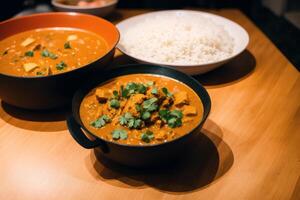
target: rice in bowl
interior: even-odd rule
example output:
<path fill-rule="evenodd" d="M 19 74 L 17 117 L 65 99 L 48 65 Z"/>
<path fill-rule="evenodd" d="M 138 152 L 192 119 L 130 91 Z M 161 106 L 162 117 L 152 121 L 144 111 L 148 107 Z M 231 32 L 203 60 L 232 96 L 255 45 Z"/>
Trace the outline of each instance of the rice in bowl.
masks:
<path fill-rule="evenodd" d="M 154 16 L 136 24 L 125 31 L 121 36 L 120 45 L 130 54 L 135 57 L 142 58 L 147 61 L 156 62 L 164 64 L 192 65 L 203 64 L 217 61 L 228 58 L 233 54 L 234 44 L 234 40 L 222 26 L 216 24 L 211 20 L 205 17 L 197 17 L 196 19 L 189 16 L 179 15 L 168 16 L 164 15 L 160 16 Z"/>

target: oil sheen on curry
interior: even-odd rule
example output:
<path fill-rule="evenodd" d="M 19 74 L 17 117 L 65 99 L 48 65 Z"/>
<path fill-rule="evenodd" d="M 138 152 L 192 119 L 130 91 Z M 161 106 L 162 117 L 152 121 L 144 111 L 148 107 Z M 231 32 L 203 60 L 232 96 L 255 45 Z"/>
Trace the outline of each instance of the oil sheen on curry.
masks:
<path fill-rule="evenodd" d="M 203 106 L 201 100 L 193 90 L 184 84 L 173 79 L 162 76 L 158 76 L 147 74 L 132 74 L 118 77 L 108 81 L 94 89 L 83 99 L 80 108 L 80 117 L 85 127 L 92 133 L 106 140 L 129 145 L 142 145 L 163 143 L 185 135 L 195 128 L 201 121 L 203 113 Z"/>
<path fill-rule="evenodd" d="M 41 29 L 36 29 L 16 34 L 0 41 L 0 73 L 17 76 L 44 76 L 66 72 L 81 67 L 94 61 L 108 52 L 108 46 L 105 40 L 100 36 L 94 33 L 79 29 L 63 28 L 43 28 Z"/>

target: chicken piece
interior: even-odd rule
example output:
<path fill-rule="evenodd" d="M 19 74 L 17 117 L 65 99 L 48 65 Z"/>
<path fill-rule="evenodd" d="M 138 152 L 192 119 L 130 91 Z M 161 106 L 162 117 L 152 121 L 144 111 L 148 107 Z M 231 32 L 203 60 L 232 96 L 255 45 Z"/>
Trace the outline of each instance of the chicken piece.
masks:
<path fill-rule="evenodd" d="M 127 102 L 122 112 L 123 113 L 129 112 L 130 113 L 135 117 L 138 117 L 140 115 L 138 109 L 137 111 L 136 105 L 142 104 L 142 103 L 146 98 L 147 97 L 143 94 L 136 94 L 132 96 L 131 97 Z"/>
<path fill-rule="evenodd" d="M 97 90 L 96 88 L 95 95 L 97 99 L 100 103 L 105 103 L 107 101 L 111 94 L 106 90 L 99 88 Z"/>
<path fill-rule="evenodd" d="M 155 125 L 158 127 L 162 127 L 163 123 L 163 121 L 159 119 L 155 121 Z"/>
<path fill-rule="evenodd" d="M 164 99 L 161 104 L 162 107 L 166 108 L 170 107 L 173 103 L 174 102 L 172 98 L 168 97 Z"/>
<path fill-rule="evenodd" d="M 190 122 L 194 120 L 194 117 L 186 116 L 188 117 L 184 117 L 182 120 L 183 123 Z"/>
<path fill-rule="evenodd" d="M 197 111 L 196 107 L 188 105 L 185 105 L 183 108 L 183 114 L 186 116 L 192 116 L 197 115 Z"/>
<path fill-rule="evenodd" d="M 156 112 L 152 114 L 150 118 L 150 122 L 155 123 L 160 119 L 159 114 Z"/>
<path fill-rule="evenodd" d="M 174 94 L 175 101 L 174 102 L 175 106 L 179 106 L 179 107 L 189 103 L 188 99 L 188 95 L 187 92 L 183 91 L 179 92 Z"/>
<path fill-rule="evenodd" d="M 116 115 L 118 111 L 118 110 L 115 109 L 110 107 L 107 103 L 105 105 L 104 103 L 102 110 L 103 108 L 103 113 L 101 114 L 106 115 L 111 119 L 113 119 Z"/>
<path fill-rule="evenodd" d="M 103 110 L 102 106 L 97 106 L 96 115 L 95 113 L 95 118 L 98 118 L 103 115 Z M 98 103 L 98 105 L 99 105 L 99 104 Z"/>
<path fill-rule="evenodd" d="M 146 98 L 147 97 L 143 94 L 137 94 L 133 95 L 130 99 L 130 101 L 131 101 L 135 104 L 139 104 L 143 103 L 143 102 Z"/>
<path fill-rule="evenodd" d="M 21 46 L 25 47 L 31 44 L 35 41 L 35 39 L 28 37 L 30 38 L 25 39 L 21 44 Z"/>
<path fill-rule="evenodd" d="M 155 135 L 155 139 L 161 141 L 162 141 L 168 138 L 167 132 L 163 130 L 158 130 L 160 131 L 156 134 Z"/>
<path fill-rule="evenodd" d="M 35 63 L 25 63 L 23 66 L 24 70 L 27 72 L 29 72 L 33 70 L 39 66 Z"/>

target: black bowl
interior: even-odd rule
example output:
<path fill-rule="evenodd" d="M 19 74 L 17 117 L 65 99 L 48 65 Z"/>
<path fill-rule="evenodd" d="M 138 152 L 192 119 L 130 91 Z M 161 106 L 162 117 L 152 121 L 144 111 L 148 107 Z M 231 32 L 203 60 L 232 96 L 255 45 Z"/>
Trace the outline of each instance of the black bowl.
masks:
<path fill-rule="evenodd" d="M 99 151 L 101 156 L 104 158 L 123 165 L 134 167 L 148 167 L 162 165 L 173 161 L 183 155 L 184 155 L 187 145 L 192 144 L 193 140 L 197 134 L 201 134 L 200 130 L 210 111 L 211 105 L 210 98 L 207 92 L 195 79 L 190 76 L 171 68 L 151 65 L 143 65 L 140 64 L 136 65 L 129 65 L 116 68 L 107 72 L 101 76 L 94 78 L 88 83 L 76 92 L 72 102 L 72 109 L 73 115 L 67 118 L 67 124 L 70 132 L 74 139 L 83 147 L 89 149 L 96 148 L 97 152 Z M 130 145 L 120 144 L 116 142 L 107 141 L 93 134 L 84 127 L 79 114 L 80 105 L 84 97 L 94 88 L 98 85 L 110 79 L 123 75 L 127 75 L 130 74 L 152 74 L 161 75 L 176 79 L 193 89 L 200 98 L 203 104 L 204 110 L 203 117 L 197 127 L 185 135 L 168 142 L 159 144 L 141 146 L 139 145 Z M 87 138 L 86 134 L 93 137 L 92 141 L 88 136 Z"/>
<path fill-rule="evenodd" d="M 100 35 L 107 41 L 109 48 L 105 56 L 100 57 L 95 61 L 72 71 L 43 77 L 21 77 L 2 74 L 0 72 L 0 99 L 9 104 L 19 107 L 29 109 L 50 109 L 64 106 L 71 103 L 71 100 L 75 92 L 88 77 L 93 74 L 104 70 L 105 66 L 110 62 L 114 55 L 115 47 L 119 39 L 119 32 L 113 24 L 103 19 L 90 15 L 75 13 L 66 13 L 61 12 L 57 13 L 44 13 L 14 18 L 0 23 L 0 27 L 1 31 L 0 36 L 0 40 L 18 33 L 38 28 L 48 28 L 59 27 L 76 28 L 89 31 Z"/>

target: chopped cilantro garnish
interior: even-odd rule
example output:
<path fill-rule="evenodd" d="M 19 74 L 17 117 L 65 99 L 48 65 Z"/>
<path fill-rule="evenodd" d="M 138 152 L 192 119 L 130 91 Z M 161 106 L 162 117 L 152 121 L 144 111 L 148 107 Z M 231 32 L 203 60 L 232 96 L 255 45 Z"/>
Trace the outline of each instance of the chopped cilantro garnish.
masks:
<path fill-rule="evenodd" d="M 183 115 L 181 111 L 179 110 L 175 110 L 171 111 L 167 110 L 160 110 L 159 113 L 160 118 L 164 121 L 167 122 L 168 126 L 172 128 L 179 127 L 182 125 L 182 119 Z"/>
<path fill-rule="evenodd" d="M 152 98 L 147 100 L 143 102 L 143 109 L 145 109 L 147 111 L 151 112 L 157 110 L 158 106 L 156 102 L 158 101 L 158 99 L 154 97 Z"/>
<path fill-rule="evenodd" d="M 64 70 L 67 66 L 67 64 L 62 61 L 60 63 L 56 64 L 56 69 L 59 70 Z"/>
<path fill-rule="evenodd" d="M 147 143 L 149 143 L 154 137 L 153 132 L 149 130 L 145 131 L 147 132 L 141 134 L 141 140 Z"/>
<path fill-rule="evenodd" d="M 112 132 L 112 137 L 114 140 L 118 140 L 120 139 L 124 140 L 127 139 L 128 136 L 126 131 L 125 130 L 117 129 L 113 131 Z"/>
<path fill-rule="evenodd" d="M 27 53 L 26 51 L 24 55 L 28 57 L 33 57 L 34 56 L 34 52 L 32 51 L 27 51 Z"/>
<path fill-rule="evenodd" d="M 102 115 L 101 117 L 90 123 L 90 125 L 96 128 L 100 128 L 106 125 L 106 123 L 112 122 L 111 121 L 111 119 L 106 115 Z"/>
<path fill-rule="evenodd" d="M 68 40 L 65 44 L 64 42 L 64 48 L 67 49 L 71 49 L 71 46 L 69 41 Z"/>
<path fill-rule="evenodd" d="M 163 87 L 162 90 L 163 93 L 168 97 L 173 97 L 173 94 L 169 92 L 167 88 Z"/>
<path fill-rule="evenodd" d="M 52 59 L 56 59 L 59 57 L 57 55 L 51 52 L 46 49 L 45 49 L 41 52 L 41 56 L 46 57 L 48 57 Z"/>
<path fill-rule="evenodd" d="M 119 121 L 120 125 L 125 126 L 129 127 L 127 128 L 132 128 L 137 129 L 141 128 L 143 124 L 142 120 L 134 117 L 133 117 L 130 112 L 129 114 L 128 112 L 126 113 L 122 116 L 119 119 Z"/>
<path fill-rule="evenodd" d="M 109 105 L 110 103 L 110 107 L 117 109 L 120 107 L 120 102 L 116 99 L 112 99 L 111 101 L 110 99 Z"/>
<path fill-rule="evenodd" d="M 151 117 L 151 113 L 147 111 L 145 112 L 143 112 L 141 116 L 142 119 L 145 120 L 149 119 Z"/>
<path fill-rule="evenodd" d="M 146 84 L 146 86 L 150 87 L 148 86 L 153 86 L 154 85 L 154 81 L 148 81 Z"/>
<path fill-rule="evenodd" d="M 158 92 L 157 88 L 154 88 L 151 90 L 151 94 L 157 95 L 158 93 Z"/>
<path fill-rule="evenodd" d="M 118 91 L 114 90 L 113 92 L 114 98 L 119 98 L 119 96 Z"/>

